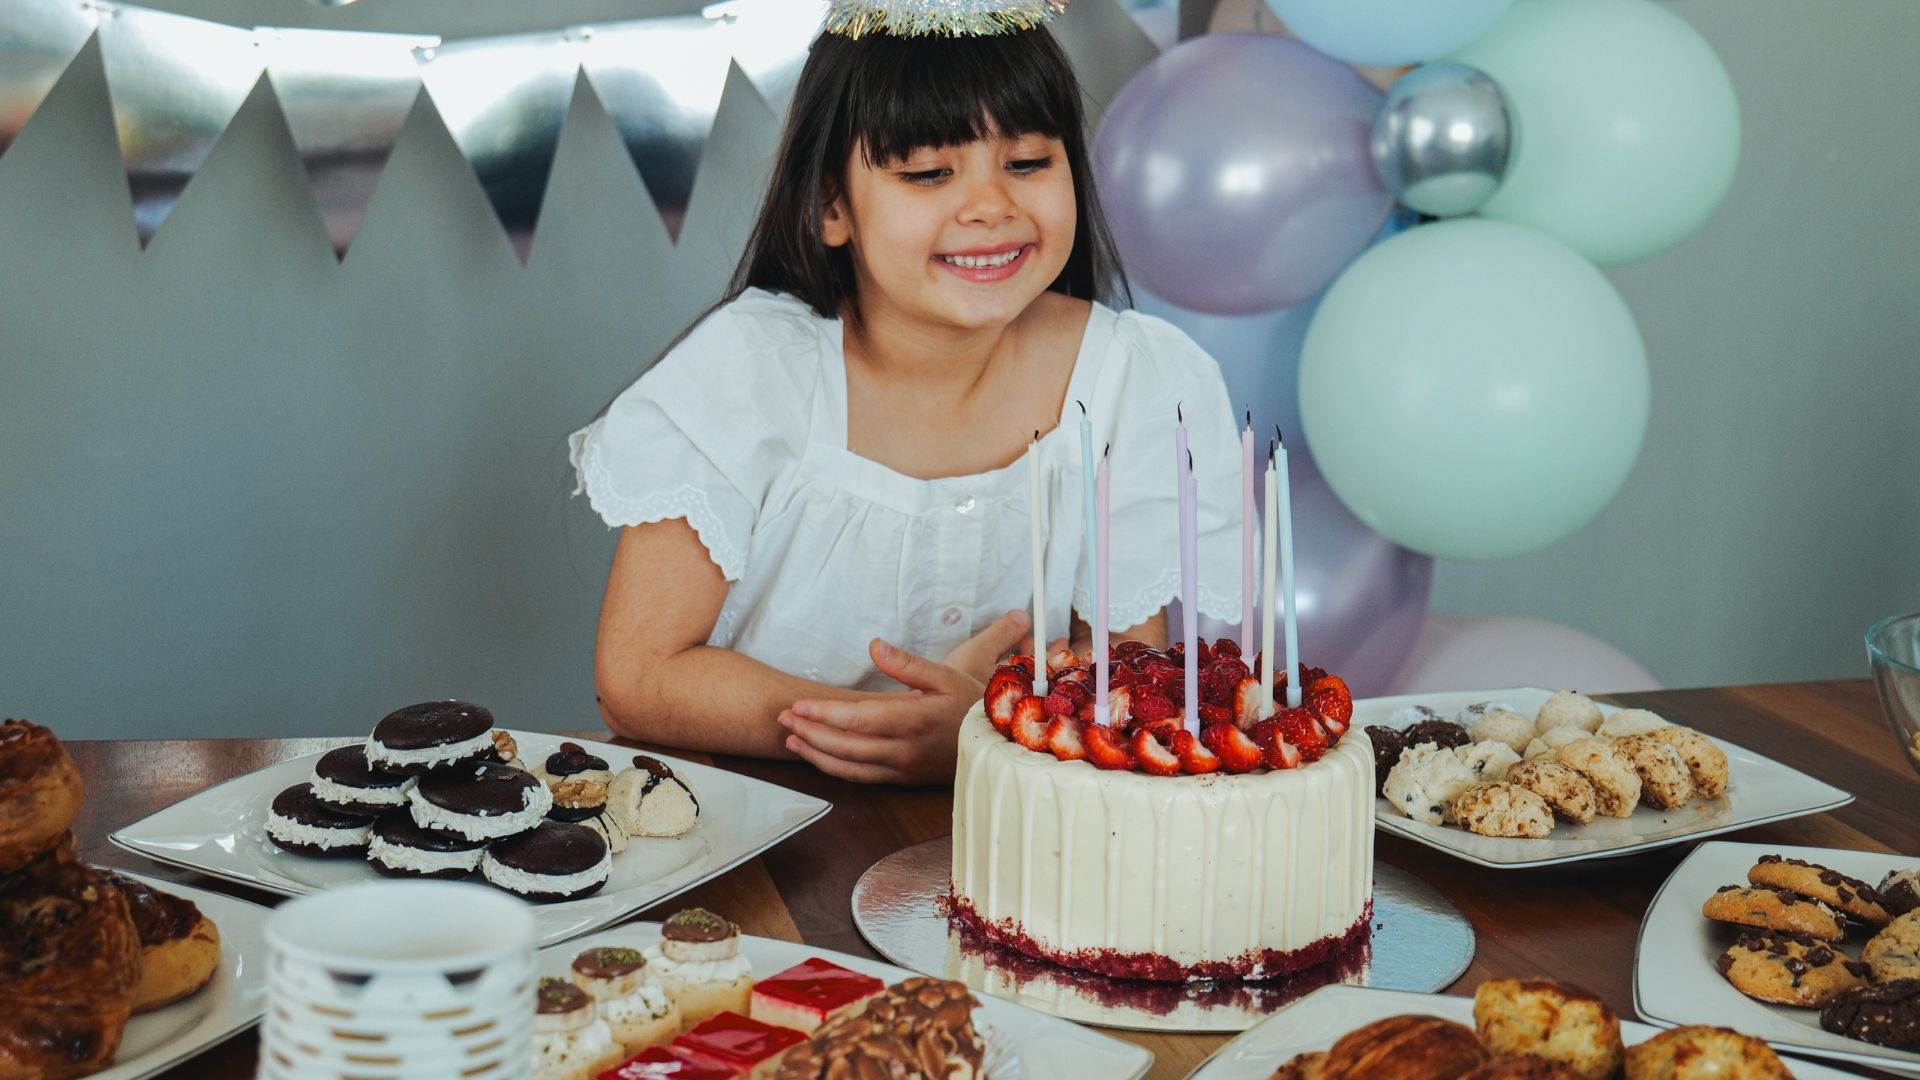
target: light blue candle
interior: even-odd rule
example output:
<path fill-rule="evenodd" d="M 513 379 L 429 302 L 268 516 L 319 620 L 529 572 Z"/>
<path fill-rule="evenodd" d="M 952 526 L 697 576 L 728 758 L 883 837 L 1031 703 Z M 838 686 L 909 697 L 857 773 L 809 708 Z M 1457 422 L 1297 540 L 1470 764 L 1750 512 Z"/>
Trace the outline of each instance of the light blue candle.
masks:
<path fill-rule="evenodd" d="M 1290 500 L 1290 479 L 1287 452 L 1279 430 L 1276 425 L 1276 455 L 1281 587 L 1284 599 L 1284 643 L 1288 677 L 1286 696 L 1287 708 L 1300 708 L 1302 700 L 1295 592 L 1293 539 Z"/>
<path fill-rule="evenodd" d="M 1104 617 L 1104 611 L 1097 611 L 1096 588 L 1096 476 L 1098 465 L 1092 452 L 1092 426 L 1084 403 L 1076 401 L 1082 413 L 1079 429 L 1083 470 L 1083 502 L 1085 510 L 1085 537 L 1087 577 L 1088 611 L 1092 616 L 1088 622 Z M 1098 665 L 1106 659 L 1097 652 L 1092 663 Z M 1096 627 L 1097 633 L 1104 634 L 1107 627 Z"/>

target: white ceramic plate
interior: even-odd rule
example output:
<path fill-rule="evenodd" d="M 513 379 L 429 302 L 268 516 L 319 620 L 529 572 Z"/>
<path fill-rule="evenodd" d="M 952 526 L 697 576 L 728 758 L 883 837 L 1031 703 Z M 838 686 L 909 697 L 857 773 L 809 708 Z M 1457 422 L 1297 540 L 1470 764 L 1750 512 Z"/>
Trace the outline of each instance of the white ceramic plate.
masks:
<path fill-rule="evenodd" d="M 1826 811 L 1853 802 L 1853 795 L 1781 763 L 1727 741 L 1713 739 L 1729 758 L 1730 780 L 1726 793 L 1712 800 L 1696 799 L 1677 809 L 1663 812 L 1641 804 L 1628 819 L 1600 817 L 1587 825 L 1576 825 L 1557 818 L 1552 836 L 1544 839 L 1485 837 L 1457 827 L 1428 825 L 1400 815 L 1385 798 L 1377 800 L 1377 828 L 1483 866 L 1497 869 L 1538 867 L 1602 857 L 1633 854 L 1760 824 Z M 1354 726 L 1386 725 L 1393 715 L 1409 705 L 1425 705 L 1449 720 L 1468 705 L 1483 702 L 1502 703 L 1532 719 L 1554 691 L 1533 687 L 1406 695 L 1358 700 L 1355 704 Z M 1619 711 L 1618 706 L 1599 704 L 1604 715 Z"/>
<path fill-rule="evenodd" d="M 994 1080 L 1045 1080 L 1058 1077 L 1097 1077 L 1101 1080 L 1136 1080 L 1152 1066 L 1153 1054 L 1145 1048 L 994 997 L 977 995 L 980 1003 L 974 1014 L 974 1022 L 986 1043 Z M 792 942 L 742 935 L 741 951 L 750 962 L 756 982 L 814 956 L 894 984 L 917 973 L 883 962 Z M 539 962 L 540 975 L 565 977 L 572 958 L 586 948 L 622 945 L 642 950 L 660 940 L 659 923 L 637 922 L 542 950 Z"/>
<path fill-rule="evenodd" d="M 745 776 L 661 755 L 691 785 L 702 807 L 698 825 L 685 836 L 668 839 L 635 838 L 614 860 L 610 881 L 598 892 L 583 899 L 536 905 L 541 945 L 556 942 L 605 926 L 726 872 L 822 817 L 831 807 L 825 801 Z M 307 781 L 320 752 L 272 765 L 200 792 L 112 834 L 113 843 L 150 858 L 289 896 L 381 878 L 364 860 L 315 858 L 283 852 L 266 837 L 263 827 L 271 800 L 284 788 Z M 540 762 L 563 741 L 574 741 L 619 769 L 630 763 L 634 749 L 545 733 L 513 731 L 523 762 Z"/>
<path fill-rule="evenodd" d="M 1742 995 L 1718 973 L 1713 963 L 1740 931 L 1714 923 L 1701 916 L 1702 903 L 1721 885 L 1746 883 L 1746 873 L 1762 854 L 1777 854 L 1820 864 L 1876 885 L 1889 870 L 1920 866 L 1920 857 L 1809 847 L 1713 842 L 1700 845 L 1669 876 L 1647 909 L 1635 954 L 1634 1007 L 1643 1018 L 1665 1027 L 1693 1023 L 1728 1026 L 1762 1038 L 1782 1050 L 1920 1075 L 1920 1051 L 1893 1049 L 1829 1033 L 1819 1026 L 1819 1010 L 1765 1004 Z M 1868 934 L 1857 930 L 1845 945 L 1847 953 L 1856 959 Z"/>
<path fill-rule="evenodd" d="M 90 1080 L 136 1080 L 156 1074 L 253 1026 L 264 1013 L 266 991 L 266 949 L 263 930 L 270 911 L 261 906 L 197 888 L 114 868 L 118 872 L 195 903 L 219 928 L 222 952 L 220 963 L 209 983 L 192 997 L 129 1020 L 114 1065 L 90 1076 Z"/>
<path fill-rule="evenodd" d="M 1340 1037 L 1365 1024 L 1399 1014 L 1429 1015 L 1473 1026 L 1471 997 L 1428 995 L 1345 986 L 1325 987 L 1289 1006 L 1221 1048 L 1187 1079 L 1192 1080 L 1265 1080 L 1279 1066 L 1299 1053 L 1327 1050 Z M 1850 1075 L 1822 1066 L 1793 1062 L 1788 1065 L 1799 1080 L 1858 1080 Z M 1630 1021 L 1621 1022 L 1623 1042 L 1633 1046 L 1659 1033 L 1657 1028 Z"/>

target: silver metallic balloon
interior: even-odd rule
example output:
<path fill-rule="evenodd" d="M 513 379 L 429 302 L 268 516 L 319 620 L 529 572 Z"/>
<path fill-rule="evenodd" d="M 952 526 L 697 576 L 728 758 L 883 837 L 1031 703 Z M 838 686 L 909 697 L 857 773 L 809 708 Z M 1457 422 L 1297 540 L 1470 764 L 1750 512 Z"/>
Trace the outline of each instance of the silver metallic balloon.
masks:
<path fill-rule="evenodd" d="M 1483 205 L 1500 186 L 1513 153 L 1516 134 L 1513 114 L 1498 83 L 1476 68 L 1454 62 L 1437 62 L 1418 67 L 1391 86 L 1373 123 L 1371 149 L 1378 178 L 1406 206 L 1432 216 L 1448 217 L 1469 213 Z"/>

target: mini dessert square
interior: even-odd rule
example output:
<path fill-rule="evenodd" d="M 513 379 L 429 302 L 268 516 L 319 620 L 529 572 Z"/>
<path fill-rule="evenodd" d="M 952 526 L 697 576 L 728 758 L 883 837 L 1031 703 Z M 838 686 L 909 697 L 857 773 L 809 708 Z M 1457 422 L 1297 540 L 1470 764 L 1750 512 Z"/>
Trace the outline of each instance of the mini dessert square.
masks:
<path fill-rule="evenodd" d="M 535 994 L 536 1010 L 533 1025 L 531 1080 L 587 1080 L 600 1070 L 618 1061 L 624 1052 L 614 1040 L 607 1024 L 597 1014 L 595 1003 L 585 991 L 562 979 L 544 978 L 539 981 Z"/>
<path fill-rule="evenodd" d="M 805 1041 L 805 1036 L 791 1029 L 773 1026 L 733 1012 L 723 1012 L 709 1018 L 675 1040 L 674 1047 L 696 1061 L 738 1069 L 753 1080 L 771 1076 L 786 1052 Z"/>
<path fill-rule="evenodd" d="M 881 980 L 855 972 L 820 958 L 809 959 L 759 982 L 753 989 L 751 1008 L 753 1019 L 810 1034 L 825 1023 L 857 1010 L 886 987 Z"/>
<path fill-rule="evenodd" d="M 654 1046 L 646 1049 L 618 1065 L 599 1074 L 595 1080 L 737 1080 L 742 1075 L 740 1070 L 725 1066 L 698 1062 L 669 1047 Z"/>
<path fill-rule="evenodd" d="M 594 997 L 616 1040 L 630 1050 L 667 1042 L 682 1030 L 681 1012 L 662 986 L 651 976 L 645 955 L 637 949 L 618 947 L 597 947 L 580 952 L 572 961 L 570 977 L 574 983 Z"/>
<path fill-rule="evenodd" d="M 804 1044 L 786 1054 L 777 1080 L 838 1080 L 845 1077 L 939 1077 L 945 1080 L 977 1080 L 981 1077 L 986 1045 L 971 1020 L 977 1002 L 962 983 L 914 976 L 872 998 L 864 1010 L 820 1029 Z"/>
<path fill-rule="evenodd" d="M 700 907 L 677 912 L 662 923 L 662 939 L 645 952 L 651 970 L 682 1011 L 682 1023 L 691 1026 L 722 1011 L 749 1013 L 752 983 L 750 961 L 738 951 L 740 928 L 723 917 Z"/>

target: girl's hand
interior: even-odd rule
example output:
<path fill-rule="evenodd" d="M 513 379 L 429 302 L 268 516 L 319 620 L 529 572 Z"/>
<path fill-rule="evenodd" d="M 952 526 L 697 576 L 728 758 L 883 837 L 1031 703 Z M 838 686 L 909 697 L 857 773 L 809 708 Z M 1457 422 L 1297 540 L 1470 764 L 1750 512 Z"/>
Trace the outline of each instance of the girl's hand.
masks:
<path fill-rule="evenodd" d="M 1000 657 L 1018 643 L 1029 622 L 1023 612 L 1010 612 L 937 662 L 874 639 L 869 651 L 877 669 L 912 689 L 900 693 L 876 694 L 859 701 L 801 700 L 779 715 L 779 722 L 791 732 L 785 747 L 828 774 L 851 781 L 878 783 L 944 783 L 952 780 L 958 723 L 983 694 L 985 681 Z"/>

